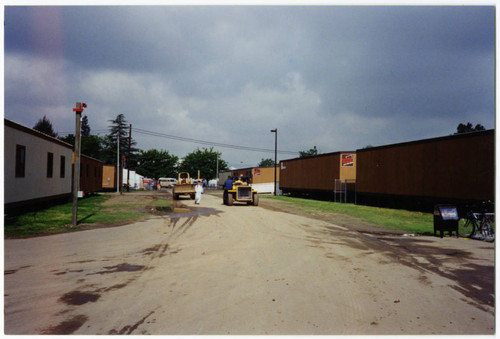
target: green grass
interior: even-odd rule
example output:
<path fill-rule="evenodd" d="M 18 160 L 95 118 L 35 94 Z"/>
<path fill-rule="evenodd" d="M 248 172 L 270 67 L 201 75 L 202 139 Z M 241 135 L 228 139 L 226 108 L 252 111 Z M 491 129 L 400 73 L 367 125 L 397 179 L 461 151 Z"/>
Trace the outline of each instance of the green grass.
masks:
<path fill-rule="evenodd" d="M 102 204 L 112 197 L 108 195 L 98 195 L 79 200 L 78 213 L 78 227 L 72 227 L 72 203 L 55 206 L 35 212 L 29 212 L 16 216 L 6 216 L 4 231 L 6 237 L 24 237 L 65 232 L 79 229 L 82 224 L 118 224 L 136 221 L 144 217 L 146 213 L 137 202 L 108 206 Z M 386 229 L 396 229 L 418 234 L 433 234 L 433 214 L 425 213 L 348 204 L 344 204 L 282 196 L 265 196 L 265 198 L 278 200 L 292 206 L 307 214 L 320 213 L 338 214 L 352 216 Z M 143 203 L 158 209 L 163 208 L 166 212 L 170 207 L 171 201 L 167 199 L 148 200 Z"/>
<path fill-rule="evenodd" d="M 312 214 L 316 212 L 346 215 L 359 218 L 367 222 L 372 223 L 382 228 L 406 231 L 410 233 L 421 234 L 433 234 L 433 214 L 403 210 L 392 209 L 358 205 L 337 203 L 307 199 L 287 197 L 288 196 L 266 196 L 266 198 L 282 201 L 299 209 L 303 212 L 308 214 Z"/>
<path fill-rule="evenodd" d="M 84 224 L 117 224 L 135 221 L 144 217 L 146 213 L 140 211 L 140 206 L 135 203 L 106 206 L 102 204 L 112 197 L 111 196 L 101 195 L 97 195 L 78 200 L 78 223 L 77 227 L 73 227 L 72 222 L 72 212 L 73 204 L 69 203 L 51 207 L 37 211 L 32 211 L 17 215 L 9 215 L 5 217 L 5 222 L 4 231 L 5 237 L 22 237 L 51 234 L 77 230 Z M 169 204 L 167 200 L 157 204 Z"/>

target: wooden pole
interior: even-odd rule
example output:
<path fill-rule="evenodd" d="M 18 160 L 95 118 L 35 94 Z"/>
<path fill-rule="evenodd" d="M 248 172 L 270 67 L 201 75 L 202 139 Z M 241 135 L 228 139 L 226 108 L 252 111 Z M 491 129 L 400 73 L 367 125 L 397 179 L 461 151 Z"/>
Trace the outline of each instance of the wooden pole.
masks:
<path fill-rule="evenodd" d="M 78 202 L 79 183 L 80 171 L 80 142 L 81 112 L 83 111 L 81 103 L 77 102 L 76 107 L 72 110 L 76 112 L 75 127 L 75 136 L 74 157 L 73 180 L 73 200 L 72 223 L 73 226 L 77 226 Z"/>
<path fill-rule="evenodd" d="M 116 174 L 116 191 L 117 193 L 121 192 L 119 186 L 120 188 L 120 176 L 121 178 L 120 171 L 119 152 L 119 146 L 120 142 L 119 137 L 119 133 L 118 131 L 117 140 L 117 155 Z"/>
<path fill-rule="evenodd" d="M 129 192 L 130 182 L 129 183 L 130 173 L 130 158 L 131 140 L 131 130 L 132 126 L 130 123 L 129 128 L 129 138 L 128 143 L 127 162 L 127 192 Z"/>

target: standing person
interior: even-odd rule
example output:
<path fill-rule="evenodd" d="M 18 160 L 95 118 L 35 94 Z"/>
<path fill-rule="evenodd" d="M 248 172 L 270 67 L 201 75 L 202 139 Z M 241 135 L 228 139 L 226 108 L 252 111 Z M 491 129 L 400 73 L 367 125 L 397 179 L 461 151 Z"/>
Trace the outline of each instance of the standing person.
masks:
<path fill-rule="evenodd" d="M 234 181 L 233 180 L 231 176 L 228 176 L 228 178 L 224 183 L 224 192 L 223 199 L 224 203 L 227 201 L 228 191 L 232 189 Z"/>
<path fill-rule="evenodd" d="M 203 188 L 201 180 L 200 182 L 199 180 L 195 187 L 195 204 L 200 204 L 201 196 L 202 192 L 203 194 Z"/>

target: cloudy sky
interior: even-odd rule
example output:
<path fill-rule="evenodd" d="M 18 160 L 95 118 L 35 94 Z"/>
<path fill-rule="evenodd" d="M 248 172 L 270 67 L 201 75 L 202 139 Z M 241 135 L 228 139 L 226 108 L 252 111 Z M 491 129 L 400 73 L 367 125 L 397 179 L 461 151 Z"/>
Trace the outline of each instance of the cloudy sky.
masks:
<path fill-rule="evenodd" d="M 74 132 L 74 114 L 72 109 L 77 101 L 87 102 L 85 111 L 93 134 L 107 135 L 110 121 L 121 113 L 132 126 L 132 135 L 141 150 L 162 149 L 181 157 L 197 148 L 213 146 L 230 165 L 237 167 L 255 166 L 262 158 L 274 158 L 274 134 L 269 130 L 278 128 L 278 159 L 289 159 L 314 146 L 322 153 L 348 150 L 454 134 L 459 123 L 480 123 L 488 129 L 494 128 L 495 108 L 495 8 L 491 6 L 243 6 L 75 6 L 25 7 L 4 6 L 4 113 L 7 118 L 32 128 L 45 114 L 60 135 Z M 208 141 L 204 144 L 184 140 Z"/>

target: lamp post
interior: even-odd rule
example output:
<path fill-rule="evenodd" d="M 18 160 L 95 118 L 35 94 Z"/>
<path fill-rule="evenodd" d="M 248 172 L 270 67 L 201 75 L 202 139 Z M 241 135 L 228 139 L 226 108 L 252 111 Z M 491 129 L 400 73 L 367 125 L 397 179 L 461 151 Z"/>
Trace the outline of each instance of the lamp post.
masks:
<path fill-rule="evenodd" d="M 275 154 L 274 171 L 274 194 L 276 197 L 276 192 L 277 192 L 276 188 L 277 170 L 276 166 L 277 160 L 277 128 L 274 129 L 269 132 L 275 133 Z"/>

